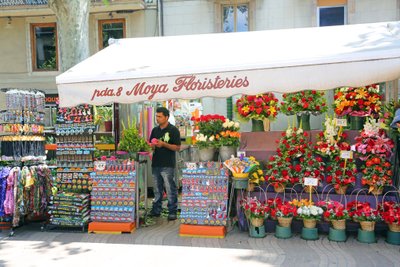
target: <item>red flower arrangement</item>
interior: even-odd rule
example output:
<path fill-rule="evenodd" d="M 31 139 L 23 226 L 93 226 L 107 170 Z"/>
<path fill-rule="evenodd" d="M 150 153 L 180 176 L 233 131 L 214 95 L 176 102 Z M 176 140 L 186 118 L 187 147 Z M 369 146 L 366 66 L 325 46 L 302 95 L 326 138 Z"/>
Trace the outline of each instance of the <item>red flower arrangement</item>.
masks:
<path fill-rule="evenodd" d="M 318 156 L 314 158 L 311 152 L 307 152 L 305 156 L 300 158 L 301 173 L 300 182 L 304 184 L 304 178 L 307 177 L 318 178 L 319 182 L 323 181 L 324 177 L 324 164 L 321 157 Z M 298 171 L 298 167 L 296 166 L 295 165 L 295 169 L 296 173 Z"/>
<path fill-rule="evenodd" d="M 294 168 L 289 157 L 284 158 L 277 155 L 273 155 L 275 156 L 271 156 L 266 166 L 265 175 L 265 180 L 276 188 L 282 185 L 285 187 L 289 184 L 294 184 L 299 182 L 299 178 L 293 177 Z"/>
<path fill-rule="evenodd" d="M 376 114 L 379 112 L 381 103 L 382 97 L 379 93 L 379 85 L 375 84 L 364 87 L 360 87 L 356 88 L 350 87 L 346 87 L 340 88 L 335 91 L 334 100 L 334 109 L 335 113 L 339 116 L 343 116 L 348 114 L 354 116 L 367 116 L 372 114 Z"/>
<path fill-rule="evenodd" d="M 367 185 L 370 187 L 369 191 L 373 191 L 374 187 L 378 187 L 378 188 L 392 184 L 392 178 L 393 172 L 391 168 L 391 163 L 384 159 L 377 156 L 367 160 L 365 168 L 362 170 L 363 176 L 361 181 L 363 185 Z"/>
<path fill-rule="evenodd" d="M 317 115 L 323 113 L 327 111 L 326 100 L 324 96 L 324 92 L 320 91 L 312 90 L 307 90 L 299 92 L 283 94 L 283 102 L 281 102 L 281 109 L 284 114 L 289 115 L 305 113 Z"/>
<path fill-rule="evenodd" d="M 248 198 L 244 198 L 241 202 L 241 207 L 242 207 L 247 218 L 260 218 L 264 219 L 267 218 L 270 210 L 269 206 L 266 205 L 261 203 L 258 199 L 250 197 L 246 197 Z"/>
<path fill-rule="evenodd" d="M 235 108 L 240 117 L 246 120 L 253 119 L 258 120 L 262 120 L 266 118 L 271 120 L 275 119 L 278 113 L 279 109 L 278 104 L 278 100 L 273 93 L 265 93 L 267 94 L 251 95 L 244 95 L 236 101 L 236 106 Z"/>
<path fill-rule="evenodd" d="M 279 156 L 287 156 L 293 159 L 298 158 L 307 153 L 310 149 L 312 143 L 307 140 L 309 134 L 301 129 L 297 129 L 296 127 L 292 128 L 289 126 L 285 133 L 283 131 L 281 139 L 275 142 L 278 143 L 278 147 L 277 152 Z"/>
<path fill-rule="evenodd" d="M 368 202 L 360 202 L 357 204 L 357 208 L 352 214 L 353 218 L 360 222 L 361 221 L 369 221 L 376 222 L 381 220 L 380 214 L 378 210 L 371 208 L 370 203 Z"/>
<path fill-rule="evenodd" d="M 341 186 L 351 185 L 355 185 L 357 170 L 355 162 L 353 159 L 348 159 L 346 161 L 338 156 L 336 156 L 333 161 L 331 161 L 329 166 L 326 167 L 327 174 L 326 178 L 326 182 L 333 184 L 336 191 Z"/>
<path fill-rule="evenodd" d="M 216 134 L 217 134 L 223 130 L 223 126 L 222 126 L 226 119 L 224 116 L 216 114 L 212 115 L 211 114 L 207 115 L 202 115 L 198 118 L 192 117 L 191 119 L 195 124 L 196 127 L 198 127 L 199 133 L 204 135 L 210 137 Z"/>
<path fill-rule="evenodd" d="M 400 225 L 400 203 L 396 203 L 392 201 L 387 201 L 382 204 L 384 205 L 380 205 L 379 210 L 380 210 L 382 219 L 388 224 L 395 224 Z"/>
<path fill-rule="evenodd" d="M 339 202 L 335 201 L 331 201 L 324 212 L 323 216 L 328 220 L 337 220 L 350 219 L 348 210 L 344 207 L 344 205 Z"/>
<path fill-rule="evenodd" d="M 272 218 L 283 217 L 288 218 L 297 216 L 297 207 L 290 202 L 288 201 L 283 201 L 279 198 L 275 198 L 277 199 L 270 199 L 267 201 L 267 205 L 268 205 L 270 209 L 270 213 Z"/>

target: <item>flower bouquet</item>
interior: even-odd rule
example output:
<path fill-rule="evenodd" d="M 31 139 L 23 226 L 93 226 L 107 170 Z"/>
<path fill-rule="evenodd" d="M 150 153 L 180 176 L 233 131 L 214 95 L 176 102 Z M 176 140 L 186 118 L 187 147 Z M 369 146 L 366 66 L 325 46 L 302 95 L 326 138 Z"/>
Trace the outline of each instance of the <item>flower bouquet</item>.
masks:
<path fill-rule="evenodd" d="M 248 191 L 253 191 L 253 187 L 256 185 L 258 186 L 265 181 L 262 168 L 258 161 L 256 161 L 257 165 L 252 168 L 251 169 L 249 173 L 249 187 L 250 187 Z"/>
<path fill-rule="evenodd" d="M 379 208 L 382 219 L 388 224 L 390 231 L 395 232 L 400 232 L 400 203 L 396 203 L 392 201 L 385 201 Z"/>
<path fill-rule="evenodd" d="M 279 204 L 277 204 L 275 210 L 274 214 L 278 220 L 279 225 L 282 227 L 290 227 L 293 217 L 297 216 L 297 207 L 291 203 L 287 201 L 286 201 Z M 271 209 L 271 213 L 272 215 L 272 211 Z"/>
<path fill-rule="evenodd" d="M 279 101 L 278 100 L 273 93 L 265 93 L 267 94 L 251 95 L 244 95 L 236 101 L 236 109 L 238 114 L 242 119 L 249 120 L 249 119 L 260 120 L 268 119 L 271 120 L 275 119 L 278 113 L 279 109 L 278 105 Z"/>
<path fill-rule="evenodd" d="M 311 152 L 307 152 L 305 156 L 300 158 L 300 164 L 301 168 L 300 181 L 303 185 L 304 183 L 304 178 L 311 177 L 309 178 L 314 178 L 318 179 L 319 183 L 324 180 L 324 163 L 322 162 L 322 158 L 318 156 L 314 158 Z M 310 189 L 307 185 L 305 188 L 306 192 Z"/>
<path fill-rule="evenodd" d="M 362 170 L 363 175 L 361 181 L 362 185 L 366 185 L 369 186 L 369 192 L 371 192 L 375 195 L 379 195 L 382 194 L 383 186 L 387 186 L 392 184 L 392 178 L 393 172 L 391 168 L 392 167 L 390 162 L 382 158 L 376 156 L 366 161 L 366 167 Z"/>
<path fill-rule="evenodd" d="M 366 161 L 368 158 L 376 156 L 390 158 L 394 147 L 394 142 L 389 138 L 387 138 L 385 132 L 381 129 L 379 124 L 374 119 L 370 119 L 365 123 L 364 128 L 360 135 L 355 138 L 356 144 L 355 143 L 356 154 L 362 161 Z"/>
<path fill-rule="evenodd" d="M 357 170 L 355 162 L 353 159 L 346 159 L 348 160 L 343 159 L 338 156 L 337 155 L 328 167 L 327 165 L 327 171 L 326 182 L 333 184 L 335 190 L 337 194 L 345 194 L 348 186 L 350 185 L 354 186 L 355 185 Z"/>
<path fill-rule="evenodd" d="M 277 218 L 276 214 L 277 212 L 277 207 L 281 205 L 282 205 L 282 199 L 278 197 L 276 198 L 269 198 L 266 202 L 266 206 L 269 208 L 270 214 L 271 219 L 276 220 Z"/>
<path fill-rule="evenodd" d="M 317 91 L 313 90 L 307 90 L 299 92 L 293 93 L 283 94 L 283 101 L 281 104 L 281 110 L 284 114 L 289 115 L 297 114 L 298 127 L 303 128 L 305 130 L 310 130 L 310 114 L 317 115 L 323 113 L 327 111 L 326 100 L 324 96 L 324 92 Z"/>
<path fill-rule="evenodd" d="M 241 206 L 243 209 L 246 216 L 251 222 L 252 226 L 258 227 L 262 226 L 264 223 L 264 218 L 265 220 L 268 216 L 269 211 L 269 207 L 263 204 L 258 200 L 254 197 L 255 198 L 249 197 L 245 197 L 241 202 Z"/>
<path fill-rule="evenodd" d="M 220 132 L 215 135 L 216 143 L 217 147 L 225 146 L 238 147 L 240 144 L 240 133 L 238 132 L 240 128 L 240 126 L 239 122 L 235 122 L 225 118 L 225 122 L 222 124 L 222 128 Z"/>
<path fill-rule="evenodd" d="M 223 130 L 223 123 L 225 122 L 226 118 L 223 116 L 215 114 L 213 115 L 209 114 L 211 115 L 202 115 L 198 118 L 193 117 L 190 119 L 194 122 L 195 128 L 197 128 L 199 132 L 200 133 L 204 135 L 209 137 L 214 136 Z"/>
<path fill-rule="evenodd" d="M 324 92 L 320 91 L 310 90 L 306 90 L 300 92 L 283 94 L 283 102 L 281 102 L 281 110 L 284 114 L 288 115 L 301 114 L 310 114 L 317 115 L 323 113 L 327 111 L 326 100 L 324 96 Z"/>
<path fill-rule="evenodd" d="M 209 137 L 201 133 L 200 133 L 196 135 L 196 141 L 195 143 L 197 147 L 201 150 L 201 149 L 205 149 L 211 147 L 215 147 L 215 138 L 216 137 L 212 136 Z"/>
<path fill-rule="evenodd" d="M 335 91 L 334 100 L 334 109 L 335 113 L 339 116 L 343 116 L 348 114 L 352 116 L 356 116 L 360 117 L 367 116 L 378 113 L 380 109 L 381 101 L 382 97 L 379 93 L 379 85 L 374 84 L 364 87 L 360 87 L 356 88 L 350 87 L 345 87 L 339 88 Z"/>
<path fill-rule="evenodd" d="M 277 151 L 278 155 L 286 155 L 293 159 L 299 158 L 305 154 L 310 151 L 311 143 L 307 140 L 309 135 L 300 128 L 298 130 L 296 127 L 292 128 L 289 126 L 287 130 L 283 133 L 281 139 L 276 141 L 278 143 L 278 147 Z"/>
<path fill-rule="evenodd" d="M 265 180 L 274 187 L 275 192 L 283 192 L 286 186 L 290 184 L 295 184 L 300 180 L 296 176 L 298 175 L 292 175 L 294 168 L 291 162 L 290 156 L 285 159 L 277 155 L 274 156 L 271 156 L 266 166 L 265 175 Z"/>

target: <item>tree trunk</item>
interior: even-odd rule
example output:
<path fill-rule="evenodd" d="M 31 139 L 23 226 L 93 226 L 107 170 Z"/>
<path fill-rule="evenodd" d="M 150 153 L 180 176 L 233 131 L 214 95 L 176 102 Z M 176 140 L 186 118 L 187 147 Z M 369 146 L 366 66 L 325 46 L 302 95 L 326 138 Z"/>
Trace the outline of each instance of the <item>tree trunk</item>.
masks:
<path fill-rule="evenodd" d="M 58 50 L 60 55 L 59 70 L 63 72 L 85 59 L 89 56 L 89 10 L 90 0 L 48 0 L 49 7 L 54 11 L 57 19 Z"/>

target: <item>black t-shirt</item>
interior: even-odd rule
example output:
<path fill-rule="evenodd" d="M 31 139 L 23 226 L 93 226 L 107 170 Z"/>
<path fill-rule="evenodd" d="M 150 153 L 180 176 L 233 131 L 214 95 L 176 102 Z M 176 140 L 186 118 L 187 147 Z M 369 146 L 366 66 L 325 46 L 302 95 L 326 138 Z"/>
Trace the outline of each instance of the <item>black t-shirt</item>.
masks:
<path fill-rule="evenodd" d="M 177 145 L 181 145 L 180 134 L 179 130 L 172 124 L 168 123 L 167 128 L 161 129 L 159 125 L 153 129 L 150 136 L 150 143 L 153 138 L 161 140 L 167 143 Z M 175 167 L 175 151 L 173 151 L 164 147 L 159 148 L 155 147 L 153 154 L 152 167 Z M 167 139 L 169 135 L 169 141 Z"/>

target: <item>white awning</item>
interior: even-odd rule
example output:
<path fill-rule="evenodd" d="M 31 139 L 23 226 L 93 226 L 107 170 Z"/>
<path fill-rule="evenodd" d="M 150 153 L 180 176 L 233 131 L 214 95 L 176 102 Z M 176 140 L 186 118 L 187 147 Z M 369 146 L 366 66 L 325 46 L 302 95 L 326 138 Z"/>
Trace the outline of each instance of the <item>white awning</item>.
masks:
<path fill-rule="evenodd" d="M 119 39 L 113 44 L 73 67 L 56 78 L 61 106 L 73 106 L 84 103 L 99 105 L 110 103 L 132 103 L 148 100 L 158 101 L 176 98 L 185 99 L 193 99 L 207 96 L 226 97 L 238 94 L 254 94 L 266 92 L 290 92 L 308 89 L 324 90 L 344 86 L 359 86 L 392 80 L 400 78 L 400 22 L 385 22 L 380 23 L 278 30 L 162 37 Z"/>

